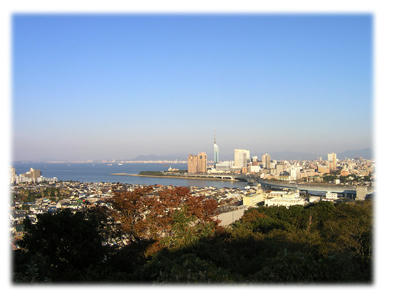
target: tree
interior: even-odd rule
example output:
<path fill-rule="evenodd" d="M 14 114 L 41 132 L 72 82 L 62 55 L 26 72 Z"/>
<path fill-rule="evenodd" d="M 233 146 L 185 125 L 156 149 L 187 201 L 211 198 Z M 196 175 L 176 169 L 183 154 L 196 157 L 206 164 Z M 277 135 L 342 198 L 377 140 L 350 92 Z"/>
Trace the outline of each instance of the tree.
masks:
<path fill-rule="evenodd" d="M 188 227 L 200 225 L 204 228 L 209 227 L 214 229 L 218 223 L 211 218 L 215 215 L 218 204 L 215 200 L 191 195 L 188 187 L 175 187 L 155 191 L 153 187 L 136 188 L 133 192 L 116 192 L 111 202 L 114 209 L 112 215 L 115 221 L 121 224 L 121 229 L 126 233 L 130 234 L 132 240 L 143 239 L 151 239 L 158 242 L 164 238 L 176 236 L 180 231 L 177 229 L 182 222 Z M 175 244 L 170 241 L 165 244 Z M 158 248 L 153 250 L 159 250 Z"/>
<path fill-rule="evenodd" d="M 26 232 L 23 238 L 18 244 L 22 249 L 15 252 L 15 281 L 26 281 L 26 274 L 30 280 L 45 281 L 78 281 L 88 268 L 95 266 L 103 261 L 106 249 L 102 245 L 101 227 L 105 217 L 98 211 L 93 210 L 89 211 L 72 213 L 68 208 L 53 215 L 48 213 L 39 215 L 37 224 L 32 224 L 29 219 L 24 219 L 24 227 Z M 17 264 L 20 260 L 25 261 L 25 267 Z"/>

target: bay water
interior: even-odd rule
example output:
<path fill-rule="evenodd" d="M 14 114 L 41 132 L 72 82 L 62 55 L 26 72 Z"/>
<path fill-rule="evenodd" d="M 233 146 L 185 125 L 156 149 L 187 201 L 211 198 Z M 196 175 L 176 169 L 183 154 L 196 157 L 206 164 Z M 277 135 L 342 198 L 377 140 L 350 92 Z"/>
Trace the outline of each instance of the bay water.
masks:
<path fill-rule="evenodd" d="M 220 181 L 210 180 L 197 180 L 176 178 L 159 178 L 132 176 L 126 176 L 112 175 L 112 173 L 120 173 L 139 174 L 140 171 L 166 171 L 170 167 L 182 170 L 187 168 L 187 164 L 170 164 L 148 163 L 130 163 L 119 165 L 116 162 L 111 165 L 102 163 L 49 163 L 27 162 L 15 162 L 11 165 L 16 169 L 16 174 L 26 173 L 30 168 L 39 169 L 44 177 L 57 177 L 59 180 L 66 181 L 70 180 L 84 182 L 116 182 L 133 184 L 152 185 L 156 184 L 180 186 L 189 186 L 206 187 L 210 186 L 218 188 L 227 187 L 243 189 L 248 183 L 243 182 Z"/>

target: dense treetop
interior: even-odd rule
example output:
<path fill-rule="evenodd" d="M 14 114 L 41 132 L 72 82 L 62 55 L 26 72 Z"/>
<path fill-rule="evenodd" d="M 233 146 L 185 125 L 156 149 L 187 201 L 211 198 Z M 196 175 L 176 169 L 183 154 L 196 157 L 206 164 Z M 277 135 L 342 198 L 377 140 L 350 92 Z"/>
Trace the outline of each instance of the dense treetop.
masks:
<path fill-rule="evenodd" d="M 89 210 L 73 214 L 67 210 L 52 214 L 39 215 L 37 224 L 33 225 L 26 221 L 25 226 L 26 234 L 19 244 L 22 249 L 14 251 L 14 262 L 13 279 L 17 282 L 160 282 L 217 282 L 222 283 L 244 282 L 257 283 L 334 282 L 343 283 L 352 282 L 369 283 L 372 279 L 371 269 L 372 259 L 371 243 L 372 225 L 372 201 L 342 203 L 336 204 L 324 202 L 306 207 L 294 206 L 287 209 L 283 207 L 260 207 L 247 210 L 242 218 L 229 227 L 221 228 L 213 219 L 217 206 L 217 201 L 191 196 L 187 188 L 177 188 L 156 192 L 150 187 L 123 192 L 115 193 L 112 203 L 114 210 Z M 129 243 L 123 247 L 107 246 L 104 242 L 114 236 L 129 237 Z"/>

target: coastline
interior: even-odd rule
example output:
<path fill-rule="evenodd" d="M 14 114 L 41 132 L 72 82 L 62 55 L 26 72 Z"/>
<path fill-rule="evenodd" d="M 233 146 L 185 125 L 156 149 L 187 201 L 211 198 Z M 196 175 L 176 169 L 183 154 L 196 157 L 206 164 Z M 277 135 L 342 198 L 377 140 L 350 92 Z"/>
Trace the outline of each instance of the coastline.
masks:
<path fill-rule="evenodd" d="M 113 173 L 110 175 L 117 176 L 131 176 L 142 177 L 161 178 L 174 178 L 181 179 L 200 180 L 205 180 L 222 181 L 226 181 L 235 182 L 238 180 L 225 179 L 209 177 L 186 176 L 178 175 L 179 176 L 171 175 L 142 175 L 138 174 L 120 173 Z"/>

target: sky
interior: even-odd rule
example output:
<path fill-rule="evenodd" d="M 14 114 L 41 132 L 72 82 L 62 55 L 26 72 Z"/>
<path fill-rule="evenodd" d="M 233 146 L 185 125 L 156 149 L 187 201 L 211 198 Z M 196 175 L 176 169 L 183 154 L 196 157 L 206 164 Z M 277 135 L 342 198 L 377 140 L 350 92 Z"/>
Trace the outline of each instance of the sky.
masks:
<path fill-rule="evenodd" d="M 211 158 L 213 138 L 215 131 L 222 159 L 232 159 L 234 148 L 250 149 L 251 153 L 282 152 L 317 153 L 339 152 L 372 147 L 373 104 L 372 17 L 366 14 L 352 15 L 187 15 L 37 15 L 15 14 L 12 19 L 12 146 L 13 160 L 70 160 L 133 159 L 140 155 L 179 156 L 206 151 Z"/>

